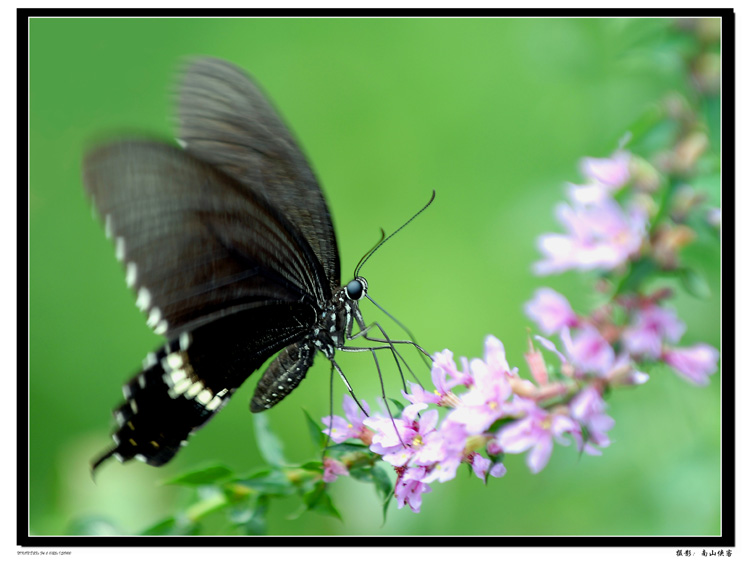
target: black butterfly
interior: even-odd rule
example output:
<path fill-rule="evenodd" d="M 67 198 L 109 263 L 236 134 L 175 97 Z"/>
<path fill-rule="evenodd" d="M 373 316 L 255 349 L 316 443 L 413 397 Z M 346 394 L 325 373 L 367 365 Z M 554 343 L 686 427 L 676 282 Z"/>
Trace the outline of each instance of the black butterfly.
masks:
<path fill-rule="evenodd" d="M 94 469 L 112 455 L 122 462 L 137 458 L 157 467 L 169 461 L 191 434 L 223 407 L 238 387 L 275 352 L 281 352 L 260 378 L 250 405 L 251 412 L 261 412 L 277 404 L 301 382 L 319 350 L 333 363 L 335 350 L 342 349 L 356 322 L 361 334 L 368 333 L 357 303 L 367 292 L 367 280 L 358 276 L 342 288 L 337 244 L 329 211 L 314 175 L 293 138 L 260 90 L 242 70 L 221 60 L 200 57 L 186 67 L 179 88 L 178 124 L 181 148 L 150 140 L 120 141 L 94 149 L 84 160 L 84 183 L 104 221 L 107 235 L 114 239 L 117 257 L 125 264 L 127 284 L 138 294 L 136 304 L 147 316 L 147 324 L 170 343 L 146 357 L 142 371 L 123 387 L 125 402 L 114 411 L 118 427 L 112 436 L 116 445 L 92 464 Z M 389 339 L 366 338 L 393 346 Z"/>

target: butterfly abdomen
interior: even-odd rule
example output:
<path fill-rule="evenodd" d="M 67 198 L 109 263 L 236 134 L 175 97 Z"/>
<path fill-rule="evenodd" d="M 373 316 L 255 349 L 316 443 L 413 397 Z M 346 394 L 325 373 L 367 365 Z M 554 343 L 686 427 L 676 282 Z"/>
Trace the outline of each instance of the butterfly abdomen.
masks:
<path fill-rule="evenodd" d="M 312 366 L 316 349 L 307 339 L 284 348 L 266 370 L 257 385 L 250 407 L 253 413 L 265 411 L 279 402 L 298 386 L 307 373 L 308 369 Z"/>

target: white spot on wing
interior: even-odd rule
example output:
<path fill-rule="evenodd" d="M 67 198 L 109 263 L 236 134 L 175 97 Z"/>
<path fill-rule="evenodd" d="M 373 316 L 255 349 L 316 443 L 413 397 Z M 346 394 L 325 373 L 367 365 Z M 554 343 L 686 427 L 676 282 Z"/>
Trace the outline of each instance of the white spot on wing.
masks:
<path fill-rule="evenodd" d="M 194 383 L 190 387 L 185 393 L 187 398 L 192 398 L 196 396 L 204 387 L 202 382 L 199 381 Z"/>
<path fill-rule="evenodd" d="M 146 383 L 145 376 L 142 374 L 141 373 L 138 377 L 138 381 L 139 385 L 141 388 L 145 388 L 146 387 Z"/>
<path fill-rule="evenodd" d="M 166 361 L 169 369 L 173 370 L 180 369 L 183 365 L 183 356 L 179 353 L 172 353 L 166 356 Z"/>
<path fill-rule="evenodd" d="M 178 382 L 179 382 L 187 377 L 186 372 L 182 369 L 177 369 L 170 374 L 171 381 L 173 386 L 176 386 Z"/>
<path fill-rule="evenodd" d="M 117 237 L 115 245 L 115 254 L 118 261 L 123 261 L 125 254 L 125 242 L 123 237 Z"/>
<path fill-rule="evenodd" d="M 129 288 L 131 288 L 134 286 L 137 274 L 137 268 L 134 262 L 129 262 L 126 267 L 126 283 Z"/>
<path fill-rule="evenodd" d="M 138 292 L 136 303 L 136 305 L 140 310 L 145 312 L 150 306 L 151 302 L 151 295 L 149 290 L 144 287 L 141 287 Z"/>
<path fill-rule="evenodd" d="M 161 320 L 154 329 L 154 332 L 159 335 L 163 335 L 168 329 L 168 324 L 165 320 Z"/>
<path fill-rule="evenodd" d="M 105 234 L 106 238 L 111 239 L 113 230 L 111 215 L 107 214 L 106 216 L 105 214 Z"/>
<path fill-rule="evenodd" d="M 204 389 L 197 395 L 196 400 L 202 404 L 206 405 L 207 404 L 212 400 L 213 396 L 213 395 L 208 389 Z"/>
<path fill-rule="evenodd" d="M 186 378 L 176 383 L 173 389 L 176 394 L 179 395 L 186 391 L 190 387 L 192 383 L 191 379 Z"/>
<path fill-rule="evenodd" d="M 182 334 L 181 332 L 179 339 L 180 349 L 184 351 L 188 349 L 192 340 L 191 334 L 187 332 L 183 332 Z"/>
<path fill-rule="evenodd" d="M 206 410 L 212 411 L 217 409 L 222 403 L 222 399 L 217 395 L 205 406 Z"/>
<path fill-rule="evenodd" d="M 157 307 L 153 307 L 150 312 L 147 321 L 147 325 L 152 328 L 155 328 L 161 319 L 161 310 Z"/>
<path fill-rule="evenodd" d="M 179 138 L 175 138 L 175 139 L 177 143 L 182 149 L 186 149 L 187 147 L 187 142 Z"/>
<path fill-rule="evenodd" d="M 138 412 L 137 404 L 136 404 L 135 400 L 130 400 L 129 403 L 132 410 L 134 414 L 137 414 Z"/>
<path fill-rule="evenodd" d="M 147 369 L 151 367 L 156 364 L 156 357 L 155 353 L 151 352 L 147 354 L 147 355 L 143 362 L 143 369 Z"/>
<path fill-rule="evenodd" d="M 117 459 L 120 463 L 124 463 L 124 458 L 118 453 L 114 453 L 113 455 L 115 459 Z"/>
<path fill-rule="evenodd" d="M 145 456 L 141 454 L 136 454 L 134 458 L 142 462 L 147 462 L 147 460 Z"/>

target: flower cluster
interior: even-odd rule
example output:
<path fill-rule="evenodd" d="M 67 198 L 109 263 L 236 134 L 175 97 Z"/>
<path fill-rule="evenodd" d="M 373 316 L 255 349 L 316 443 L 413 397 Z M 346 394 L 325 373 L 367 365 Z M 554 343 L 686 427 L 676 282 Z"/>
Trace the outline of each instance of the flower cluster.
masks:
<path fill-rule="evenodd" d="M 433 392 L 413 383 L 402 393 L 408 404 L 397 416 L 362 413 L 348 395 L 344 400 L 345 417 L 324 417 L 325 431 L 335 443 L 358 439 L 379 459 L 392 466 L 397 476 L 393 494 L 400 508 L 406 505 L 419 513 L 423 494 L 431 490 L 430 483 L 452 480 L 461 464 L 467 464 L 480 479 L 505 476 L 504 455 L 526 453 L 526 466 L 536 474 L 548 464 L 554 444 L 575 445 L 579 452 L 597 456 L 611 443 L 608 434 L 615 422 L 606 412 L 605 391 L 622 386 L 642 385 L 650 377 L 640 369 L 660 362 L 671 366 L 678 374 L 696 385 L 706 385 L 717 367 L 718 351 L 707 344 L 678 347 L 687 327 L 665 303 L 673 293 L 669 288 L 645 291 L 643 281 L 680 268 L 679 250 L 692 239 L 681 221 L 700 199 L 684 202 L 684 189 L 660 200 L 670 208 L 660 210 L 651 195 L 659 186 L 657 170 L 620 147 L 610 158 L 585 158 L 580 162 L 585 184 L 568 186 L 569 202 L 559 204 L 556 214 L 566 233 L 541 235 L 538 245 L 544 257 L 533 268 L 541 275 L 573 269 L 599 272 L 595 285 L 604 296 L 605 303 L 586 316 L 575 312 L 566 297 L 550 288 L 539 288 L 525 307 L 526 315 L 537 324 L 542 335 L 531 337 L 525 358 L 531 378 L 525 380 L 507 362 L 503 344 L 493 336 L 486 337 L 484 359 L 460 359 L 458 368 L 449 349 L 435 354 L 431 370 Z M 346 463 L 326 458 L 324 480 L 329 483 L 347 472 Z M 541 351 L 558 362 L 550 366 Z M 447 410 L 442 417 L 437 407 Z M 633 279 L 636 268 L 642 273 Z M 550 338 L 558 338 L 559 347 Z"/>
<path fill-rule="evenodd" d="M 536 382 L 519 378 L 518 369 L 509 367 L 503 344 L 493 336 L 487 336 L 483 359 L 460 359 L 461 369 L 456 366 L 452 352 L 447 350 L 435 354 L 431 374 L 435 390 L 430 393 L 417 384 L 410 384 L 410 392 L 402 394 L 409 403 L 397 418 L 384 414 L 364 415 L 349 396 L 344 397 L 345 418 L 334 416 L 322 419 L 328 428 L 324 430 L 336 444 L 352 438 L 368 444 L 370 450 L 395 469 L 397 476 L 394 492 L 399 508 L 408 505 L 415 513 L 420 510 L 422 494 L 431 491 L 430 483 L 451 481 L 462 463 L 466 463 L 481 480 L 505 476 L 506 469 L 502 461 L 504 455 L 528 452 L 526 462 L 532 472 L 537 473 L 547 465 L 555 441 L 564 445 L 575 443 L 579 451 L 594 455 L 601 454 L 598 448 L 610 445 L 607 433 L 615 423 L 605 412 L 606 406 L 601 396 L 604 385 L 587 385 L 570 375 L 565 381 L 550 382 L 539 351 L 532 347 L 526 358 Z M 620 377 L 622 384 L 643 382 L 641 377 Z M 430 406 L 441 406 L 449 410 L 441 421 L 438 410 Z M 327 468 L 326 474 L 335 479 L 335 473 Z M 540 338 L 544 345 L 552 345 L 546 340 Z"/>
<path fill-rule="evenodd" d="M 616 274 L 626 275 L 637 266 L 655 276 L 661 271 L 679 269 L 679 250 L 694 238 L 693 232 L 683 223 L 687 212 L 701 201 L 687 185 L 676 190 L 671 201 L 662 201 L 670 207 L 660 214 L 649 194 L 655 187 L 654 170 L 644 161 L 619 148 L 611 158 L 583 158 L 580 169 L 588 182 L 584 185 L 569 185 L 570 204 L 561 204 L 557 215 L 568 234 L 544 234 L 539 239 L 539 247 L 546 257 L 535 264 L 535 272 L 543 274 L 574 269 L 585 270 L 596 268 L 602 275 L 604 292 L 612 285 L 607 283 Z M 706 385 L 716 368 L 719 353 L 713 347 L 701 343 L 688 347 L 675 347 L 685 332 L 685 326 L 672 309 L 662 305 L 673 293 L 665 287 L 647 294 L 634 283 L 630 291 L 618 291 L 606 304 L 587 317 L 577 316 L 564 296 L 547 287 L 539 289 L 524 310 L 546 335 L 559 334 L 571 364 L 577 365 L 582 371 L 604 376 L 629 364 L 658 361 L 668 364 L 680 375 L 697 385 Z M 649 224 L 650 215 L 672 218 Z M 568 252 L 557 252 L 561 248 L 568 248 Z"/>

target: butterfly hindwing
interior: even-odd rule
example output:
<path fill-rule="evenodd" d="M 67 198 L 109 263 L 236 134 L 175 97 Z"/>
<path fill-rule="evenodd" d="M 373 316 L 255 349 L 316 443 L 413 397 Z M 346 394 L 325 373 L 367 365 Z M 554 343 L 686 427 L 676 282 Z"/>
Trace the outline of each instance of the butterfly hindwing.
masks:
<path fill-rule="evenodd" d="M 317 315 L 311 306 L 299 303 L 266 306 L 224 317 L 190 332 L 185 332 L 145 359 L 143 369 L 123 387 L 125 401 L 113 411 L 118 426 L 112 436 L 116 445 L 94 462 L 94 469 L 111 455 L 123 461 L 138 458 L 154 466 L 162 465 L 170 460 L 193 432 L 204 424 L 225 405 L 234 392 L 252 372 L 258 369 L 268 357 L 300 338 L 314 321 Z M 311 358 L 304 369 L 305 373 L 312 363 Z"/>

